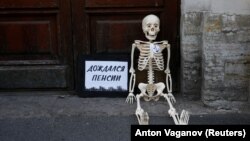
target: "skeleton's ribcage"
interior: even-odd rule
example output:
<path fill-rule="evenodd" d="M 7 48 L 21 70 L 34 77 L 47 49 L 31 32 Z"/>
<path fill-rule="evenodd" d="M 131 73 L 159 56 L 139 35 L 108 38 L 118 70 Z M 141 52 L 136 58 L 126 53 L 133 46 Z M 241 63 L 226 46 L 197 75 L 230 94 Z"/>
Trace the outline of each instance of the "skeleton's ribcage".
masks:
<path fill-rule="evenodd" d="M 143 70 L 148 70 L 149 68 L 150 53 L 149 52 L 147 53 L 148 52 L 145 53 L 141 52 L 138 60 L 138 68 L 141 72 Z M 164 60 L 162 54 L 163 53 L 154 53 L 152 60 L 151 58 L 152 62 L 152 69 L 155 70 L 160 70 L 160 71 L 164 70 Z"/>

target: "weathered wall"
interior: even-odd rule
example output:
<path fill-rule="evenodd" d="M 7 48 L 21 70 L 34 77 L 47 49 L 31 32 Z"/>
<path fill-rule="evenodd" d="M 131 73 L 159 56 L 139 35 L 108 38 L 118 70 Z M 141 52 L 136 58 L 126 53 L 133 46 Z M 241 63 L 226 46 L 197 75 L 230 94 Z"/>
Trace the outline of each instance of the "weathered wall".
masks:
<path fill-rule="evenodd" d="M 237 104 L 246 103 L 248 102 L 250 90 L 250 47 L 250 0 L 244 0 L 182 0 L 181 32 L 181 59 L 182 93 L 189 98 L 201 98 L 205 104 L 221 108 L 229 108 Z"/>
<path fill-rule="evenodd" d="M 200 99 L 201 85 L 201 56 L 202 36 L 201 27 L 203 15 L 199 12 L 189 12 L 182 15 L 182 25 L 181 32 L 182 30 L 181 42 L 181 74 L 181 89 L 182 93 L 190 98 Z"/>

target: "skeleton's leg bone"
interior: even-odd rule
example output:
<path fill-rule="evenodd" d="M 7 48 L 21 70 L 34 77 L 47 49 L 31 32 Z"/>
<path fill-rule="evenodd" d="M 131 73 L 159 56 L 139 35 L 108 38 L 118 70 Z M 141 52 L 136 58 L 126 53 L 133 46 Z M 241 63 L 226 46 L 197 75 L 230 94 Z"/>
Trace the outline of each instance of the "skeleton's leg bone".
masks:
<path fill-rule="evenodd" d="M 137 117 L 138 121 L 140 125 L 148 125 L 149 119 L 149 117 L 147 112 L 143 112 L 145 111 L 141 108 L 140 102 L 140 98 L 143 97 L 144 94 L 142 93 L 138 95 L 136 95 L 137 101 L 137 108 L 135 113 Z"/>
<path fill-rule="evenodd" d="M 167 94 L 162 94 L 162 96 L 166 99 L 168 103 L 170 108 L 168 112 L 173 119 L 175 124 L 178 125 L 187 125 L 189 120 L 189 113 L 187 111 L 183 110 L 180 116 L 179 115 L 176 111 L 172 104 L 172 101 L 171 103 L 170 99 Z"/>

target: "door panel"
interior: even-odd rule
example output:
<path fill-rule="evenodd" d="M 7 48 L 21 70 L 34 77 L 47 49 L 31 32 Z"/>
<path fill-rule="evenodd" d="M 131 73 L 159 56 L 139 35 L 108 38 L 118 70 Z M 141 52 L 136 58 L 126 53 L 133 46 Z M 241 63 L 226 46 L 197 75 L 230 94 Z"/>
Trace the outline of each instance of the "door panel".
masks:
<path fill-rule="evenodd" d="M 0 3 L 0 78 L 0 86 L 1 90 L 10 89 L 73 89 L 72 72 L 73 68 L 72 49 L 72 40 L 71 42 L 72 34 L 71 27 L 70 0 L 20 0 L 16 1 L 12 0 L 2 0 Z"/>
<path fill-rule="evenodd" d="M 7 9 L 12 8 L 57 8 L 59 6 L 58 3 L 61 0 L 1 0 L 0 3 L 0 8 L 9 8 Z"/>
<path fill-rule="evenodd" d="M 9 14 L 7 17 L 3 16 L 0 20 L 0 29 L 1 33 L 0 37 L 1 47 L 0 49 L 1 61 L 8 60 L 17 60 L 17 56 L 20 58 L 27 60 L 28 59 L 33 60 L 46 59 L 55 57 L 58 53 L 58 38 L 57 29 L 56 14 L 42 14 L 44 15 L 36 14 L 29 14 L 15 15 Z"/>
<path fill-rule="evenodd" d="M 135 8 L 142 7 L 146 7 L 163 6 L 164 0 L 85 0 L 85 4 L 86 6 L 84 7 L 89 8 L 93 8 L 108 7 L 112 8 L 117 7 L 137 7 Z"/>
<path fill-rule="evenodd" d="M 157 40 L 168 40 L 172 47 L 171 50 L 172 55 L 171 58 L 171 69 L 173 80 L 173 86 L 175 91 L 179 90 L 178 86 L 179 68 L 180 63 L 179 62 L 179 48 L 178 44 L 179 30 L 179 12 L 180 0 L 174 0 L 169 1 L 159 0 L 150 0 L 152 1 L 144 0 L 74 0 L 72 3 L 72 16 L 75 52 L 75 60 L 79 54 L 80 55 L 84 54 L 89 55 L 105 54 L 114 55 L 130 55 L 131 46 L 134 40 L 146 40 L 141 25 L 142 18 L 151 13 L 158 15 L 161 20 L 161 30 L 158 36 Z M 146 81 L 144 73 L 139 72 L 137 75 L 138 81 Z M 158 80 L 165 81 L 165 74 L 158 73 L 156 79 Z"/>
<path fill-rule="evenodd" d="M 142 21 L 138 20 L 138 15 L 129 16 L 125 15 L 120 15 L 114 16 L 109 14 L 105 14 L 105 16 L 91 16 L 91 20 L 90 29 L 92 29 L 90 32 L 91 36 L 90 37 L 91 47 L 90 51 L 93 53 L 126 53 L 130 52 L 131 43 L 137 38 L 140 39 L 144 39 L 143 34 L 139 33 L 141 32 L 141 22 Z"/>

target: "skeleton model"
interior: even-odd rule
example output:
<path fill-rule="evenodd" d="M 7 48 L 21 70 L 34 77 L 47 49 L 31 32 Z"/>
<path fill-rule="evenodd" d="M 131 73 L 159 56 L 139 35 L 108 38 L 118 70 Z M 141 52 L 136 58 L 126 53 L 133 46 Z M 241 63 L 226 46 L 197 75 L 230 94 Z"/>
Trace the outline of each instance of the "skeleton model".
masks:
<path fill-rule="evenodd" d="M 170 71 L 169 67 L 170 55 L 170 46 L 167 41 L 153 42 L 156 38 L 158 33 L 160 30 L 159 25 L 160 27 L 160 19 L 156 16 L 151 14 L 145 17 L 142 22 L 142 28 L 144 33 L 146 37 L 149 41 L 146 42 L 137 40 L 133 43 L 132 47 L 131 56 L 131 65 L 130 70 L 131 76 L 130 75 L 129 93 L 126 102 L 132 104 L 134 99 L 137 101 L 137 108 L 135 113 L 137 117 L 138 121 L 140 125 L 147 125 L 149 120 L 148 113 L 144 111 L 141 107 L 140 102 L 141 97 L 146 101 L 155 100 L 153 101 L 158 101 L 160 97 L 164 97 L 168 103 L 170 108 L 168 112 L 173 119 L 176 125 L 184 125 L 188 124 L 189 116 L 187 111 L 183 110 L 180 116 L 176 111 L 173 105 L 176 101 L 172 93 L 172 83 Z M 138 87 L 141 92 L 140 94 L 134 95 L 134 90 L 136 78 L 135 70 L 133 66 L 134 56 L 134 52 L 136 48 L 139 49 L 140 53 L 138 60 L 138 71 L 147 70 L 148 72 L 147 79 L 148 77 L 148 83 L 139 83 Z M 154 82 L 154 71 L 164 71 L 166 75 L 167 94 L 162 92 L 165 88 L 165 84 L 163 82 L 157 83 Z M 167 63 L 165 71 L 164 70 L 164 58 L 162 52 L 167 47 Z"/>

